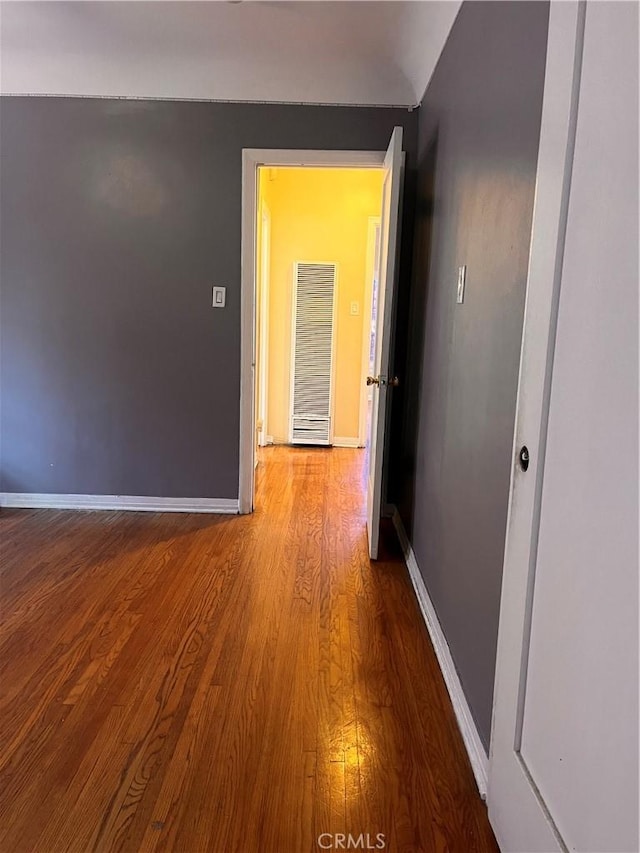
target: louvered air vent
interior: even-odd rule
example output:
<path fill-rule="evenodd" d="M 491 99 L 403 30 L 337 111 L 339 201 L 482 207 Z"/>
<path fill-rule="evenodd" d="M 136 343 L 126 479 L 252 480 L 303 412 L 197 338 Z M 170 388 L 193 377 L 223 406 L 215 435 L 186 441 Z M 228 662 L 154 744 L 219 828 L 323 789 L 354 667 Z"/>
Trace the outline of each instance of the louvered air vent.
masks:
<path fill-rule="evenodd" d="M 292 350 L 291 444 L 330 444 L 331 434 L 332 364 L 334 324 L 334 303 L 336 283 L 336 264 L 295 263 L 294 268 L 293 334 Z"/>

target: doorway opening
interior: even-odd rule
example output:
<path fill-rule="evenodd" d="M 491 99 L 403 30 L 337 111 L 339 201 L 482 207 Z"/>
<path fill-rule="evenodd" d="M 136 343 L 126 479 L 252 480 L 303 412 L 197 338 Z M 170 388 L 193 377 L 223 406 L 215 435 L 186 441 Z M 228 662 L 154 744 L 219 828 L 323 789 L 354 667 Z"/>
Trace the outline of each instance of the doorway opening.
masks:
<path fill-rule="evenodd" d="M 243 150 L 239 512 L 253 512 L 256 461 L 262 448 L 272 443 L 358 447 L 369 446 L 367 465 L 367 526 L 370 556 L 375 560 L 383 496 L 383 458 L 388 417 L 388 391 L 398 380 L 390 375 L 391 335 L 397 255 L 400 196 L 404 164 L 401 128 L 396 127 L 386 152 L 247 149 Z M 375 371 L 370 375 L 372 316 L 375 320 Z M 368 419 L 367 383 L 375 385 Z M 349 190 L 349 172 L 357 184 Z"/>
<path fill-rule="evenodd" d="M 270 457 L 260 449 L 273 445 L 364 448 L 367 442 L 368 404 L 366 377 L 371 374 L 372 329 L 377 291 L 380 219 L 383 174 L 380 168 L 259 167 L 257 184 L 256 259 L 255 464 L 262 464 Z"/>

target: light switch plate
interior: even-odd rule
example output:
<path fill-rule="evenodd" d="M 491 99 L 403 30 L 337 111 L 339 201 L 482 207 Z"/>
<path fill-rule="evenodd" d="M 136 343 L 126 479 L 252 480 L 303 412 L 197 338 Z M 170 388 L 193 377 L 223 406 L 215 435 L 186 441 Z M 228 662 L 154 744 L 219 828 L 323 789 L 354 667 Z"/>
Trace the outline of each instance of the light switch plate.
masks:
<path fill-rule="evenodd" d="M 456 300 L 457 304 L 463 304 L 464 300 L 466 280 L 466 265 L 458 267 L 457 291 L 457 295 Z"/>
<path fill-rule="evenodd" d="M 350 311 L 351 315 L 355 316 L 359 315 L 359 302 L 354 300 L 355 301 L 351 301 L 350 307 Z"/>
<path fill-rule="evenodd" d="M 226 287 L 214 286 L 213 288 L 212 303 L 212 307 L 217 308 L 224 308 L 226 303 Z"/>

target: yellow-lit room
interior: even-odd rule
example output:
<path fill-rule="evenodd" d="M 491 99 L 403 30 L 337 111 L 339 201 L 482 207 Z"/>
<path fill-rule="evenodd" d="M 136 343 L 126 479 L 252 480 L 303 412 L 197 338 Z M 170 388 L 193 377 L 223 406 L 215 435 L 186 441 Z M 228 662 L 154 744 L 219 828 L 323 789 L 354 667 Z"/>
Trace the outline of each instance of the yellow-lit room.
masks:
<path fill-rule="evenodd" d="M 259 193 L 256 235 L 256 439 L 257 448 L 279 444 L 365 448 L 367 441 L 368 394 L 365 378 L 370 371 L 375 345 L 374 307 L 377 284 L 383 170 L 376 168 L 263 167 L 259 169 Z M 313 307 L 304 314 L 301 290 L 306 280 L 313 289 Z M 270 454 L 259 451 L 256 458 L 267 462 Z"/>

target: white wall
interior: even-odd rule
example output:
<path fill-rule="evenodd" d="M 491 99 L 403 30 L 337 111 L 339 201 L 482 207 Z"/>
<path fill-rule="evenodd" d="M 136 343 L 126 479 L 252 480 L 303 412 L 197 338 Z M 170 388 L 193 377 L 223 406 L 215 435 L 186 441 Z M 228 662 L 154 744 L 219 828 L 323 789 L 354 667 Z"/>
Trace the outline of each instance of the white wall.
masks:
<path fill-rule="evenodd" d="M 590 2 L 587 7 L 584 52 L 575 150 L 560 297 L 543 491 L 522 753 L 568 847 L 579 851 L 638 851 L 638 4 Z"/>
<path fill-rule="evenodd" d="M 420 99 L 437 61 L 460 3 L 456 0 L 449 2 L 351 2 L 329 3 L 285 2 L 97 2 L 2 2 L 0 6 L 2 92 L 6 94 L 38 94 L 269 101 L 414 106 Z"/>
<path fill-rule="evenodd" d="M 434 71 L 438 60 L 462 4 L 462 0 L 446 0 L 446 2 L 426 2 L 412 2 L 404 4 L 407 8 L 398 19 L 398 32 L 396 40 L 396 51 L 401 60 L 403 71 L 413 85 L 415 102 L 421 102 Z"/>

